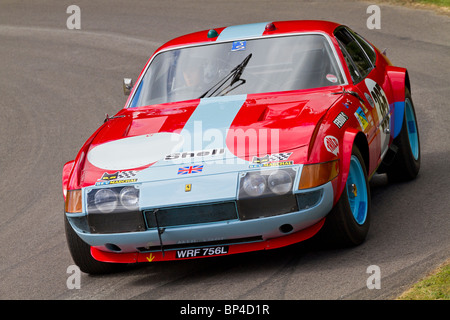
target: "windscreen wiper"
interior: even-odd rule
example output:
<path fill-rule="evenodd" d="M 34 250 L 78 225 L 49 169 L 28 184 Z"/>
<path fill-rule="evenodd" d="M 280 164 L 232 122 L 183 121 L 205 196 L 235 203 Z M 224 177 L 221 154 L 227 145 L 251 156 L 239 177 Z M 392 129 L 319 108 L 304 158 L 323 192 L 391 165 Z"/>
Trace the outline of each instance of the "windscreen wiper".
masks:
<path fill-rule="evenodd" d="M 252 53 L 250 53 L 241 63 L 231 70 L 229 74 L 228 74 L 222 79 L 203 94 L 198 98 L 204 98 L 205 96 L 215 88 L 217 88 L 208 96 L 210 97 L 214 95 L 230 78 L 232 80 L 231 81 L 229 85 L 220 92 L 225 94 L 238 87 L 246 82 L 244 79 L 240 79 L 241 76 L 251 57 L 252 57 Z M 226 92 L 223 92 L 227 89 L 233 86 L 233 85 L 240 80 L 240 84 L 231 89 Z"/>

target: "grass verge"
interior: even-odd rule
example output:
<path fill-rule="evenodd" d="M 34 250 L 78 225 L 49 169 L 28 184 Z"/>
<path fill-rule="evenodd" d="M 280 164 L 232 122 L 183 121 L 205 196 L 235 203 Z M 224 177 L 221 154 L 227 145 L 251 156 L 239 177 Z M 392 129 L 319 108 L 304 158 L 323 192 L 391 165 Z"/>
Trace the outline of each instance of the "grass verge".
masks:
<path fill-rule="evenodd" d="M 402 295 L 397 298 L 397 300 L 450 300 L 450 259 L 449 259 L 439 267 L 439 268 L 423 279 L 412 286 L 409 290 L 405 291 Z"/>
<path fill-rule="evenodd" d="M 438 13 L 450 16 L 450 0 L 366 0 L 366 1 L 377 3 L 384 3 L 394 5 L 401 5 L 407 7 L 422 9 L 428 9 L 433 10 Z"/>

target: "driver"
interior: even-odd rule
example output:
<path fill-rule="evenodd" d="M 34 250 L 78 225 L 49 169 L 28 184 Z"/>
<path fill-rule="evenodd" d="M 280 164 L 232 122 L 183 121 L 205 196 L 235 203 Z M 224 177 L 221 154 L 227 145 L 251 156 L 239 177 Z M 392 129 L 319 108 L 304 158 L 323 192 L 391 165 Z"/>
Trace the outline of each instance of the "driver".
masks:
<path fill-rule="evenodd" d="M 187 87 L 191 87 L 196 89 L 200 89 L 202 87 L 203 81 L 203 66 L 200 64 L 188 64 L 183 70 L 183 77 L 185 81 Z"/>

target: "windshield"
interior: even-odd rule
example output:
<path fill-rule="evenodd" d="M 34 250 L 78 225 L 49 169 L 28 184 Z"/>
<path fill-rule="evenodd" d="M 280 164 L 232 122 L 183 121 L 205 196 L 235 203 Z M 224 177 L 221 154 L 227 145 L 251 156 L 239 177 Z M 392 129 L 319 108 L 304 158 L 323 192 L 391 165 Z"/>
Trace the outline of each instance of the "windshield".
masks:
<path fill-rule="evenodd" d="M 245 94 L 284 91 L 314 88 L 343 84 L 344 82 L 334 55 L 325 36 L 313 34 L 264 38 L 241 41 L 215 43 L 165 51 L 156 55 L 150 64 L 141 81 L 131 102 L 130 107 L 135 107 L 223 95 Z"/>

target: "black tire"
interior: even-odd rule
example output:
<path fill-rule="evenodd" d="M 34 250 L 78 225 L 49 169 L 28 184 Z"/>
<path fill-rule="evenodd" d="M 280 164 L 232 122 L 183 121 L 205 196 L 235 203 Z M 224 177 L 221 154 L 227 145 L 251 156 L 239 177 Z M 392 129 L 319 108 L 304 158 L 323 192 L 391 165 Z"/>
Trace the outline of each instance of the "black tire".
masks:
<path fill-rule="evenodd" d="M 420 147 L 419 130 L 418 130 L 416 114 L 409 90 L 406 87 L 405 94 L 405 111 L 403 119 L 402 128 L 398 136 L 394 139 L 393 143 L 398 149 L 393 161 L 386 169 L 387 176 L 390 182 L 395 182 L 408 181 L 414 179 L 418 174 L 420 167 L 421 158 L 420 153 Z M 414 155 L 412 144 L 410 142 L 410 136 L 409 132 L 413 131 L 414 129 L 417 138 L 415 152 L 417 153 Z M 408 107 L 408 103 L 410 103 L 410 112 L 409 114 L 410 124 L 407 119 Z M 411 123 L 412 116 L 416 127 L 412 130 Z"/>
<path fill-rule="evenodd" d="M 322 232 L 321 239 L 326 241 L 326 244 L 341 247 L 349 247 L 356 246 L 364 242 L 368 233 L 370 222 L 370 189 L 365 164 L 362 156 L 358 148 L 355 145 L 352 150 L 352 161 L 357 160 L 362 168 L 361 184 L 366 187 L 357 192 L 365 192 L 366 206 L 366 212 L 364 220 L 358 222 L 354 216 L 350 203 L 350 197 L 347 191 L 349 180 L 338 201 L 326 218 L 324 226 L 321 231 Z"/>
<path fill-rule="evenodd" d="M 65 218 L 65 229 L 66 237 L 68 245 L 72 258 L 81 271 L 90 274 L 102 274 L 111 273 L 123 270 L 125 265 L 120 264 L 108 263 L 98 261 L 93 258 L 90 252 L 90 246 L 83 241 L 76 233 L 72 228 L 66 217 Z"/>

